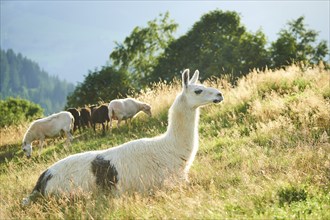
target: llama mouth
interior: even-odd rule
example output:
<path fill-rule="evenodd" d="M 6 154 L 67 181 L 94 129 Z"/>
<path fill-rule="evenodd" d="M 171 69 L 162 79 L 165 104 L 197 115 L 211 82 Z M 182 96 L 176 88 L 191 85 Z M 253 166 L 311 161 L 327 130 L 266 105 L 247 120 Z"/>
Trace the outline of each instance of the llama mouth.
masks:
<path fill-rule="evenodd" d="M 219 99 L 215 99 L 214 98 L 213 103 L 219 103 L 223 100 Z"/>

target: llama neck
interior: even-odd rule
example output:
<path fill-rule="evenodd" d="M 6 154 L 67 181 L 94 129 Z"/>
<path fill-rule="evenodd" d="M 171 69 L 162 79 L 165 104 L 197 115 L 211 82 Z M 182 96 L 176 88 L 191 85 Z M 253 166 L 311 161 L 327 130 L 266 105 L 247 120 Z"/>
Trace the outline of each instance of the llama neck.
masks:
<path fill-rule="evenodd" d="M 198 129 L 199 113 L 199 109 L 193 109 L 188 107 L 187 104 L 186 99 L 183 95 L 179 95 L 174 102 L 170 109 L 169 114 L 169 123 L 167 131 L 167 137 L 174 141 L 176 146 L 173 147 L 180 148 L 189 154 L 197 151 L 198 145 Z"/>

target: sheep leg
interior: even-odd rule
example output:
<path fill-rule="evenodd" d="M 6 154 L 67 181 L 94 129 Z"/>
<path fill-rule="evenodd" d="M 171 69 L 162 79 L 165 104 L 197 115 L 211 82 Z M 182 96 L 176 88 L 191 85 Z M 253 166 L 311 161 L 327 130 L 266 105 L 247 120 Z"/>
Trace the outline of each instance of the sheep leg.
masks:
<path fill-rule="evenodd" d="M 119 129 L 120 126 L 121 120 L 122 119 L 118 118 L 117 126 Z"/>
<path fill-rule="evenodd" d="M 112 131 L 112 118 L 110 118 L 110 131 Z"/>
<path fill-rule="evenodd" d="M 128 118 L 130 119 L 127 119 L 127 121 L 129 129 L 131 128 L 131 122 L 132 118 Z"/>
<path fill-rule="evenodd" d="M 67 136 L 66 144 L 68 145 L 73 141 L 73 137 L 70 132 L 71 131 L 66 131 L 66 138 Z"/>
<path fill-rule="evenodd" d="M 40 140 L 40 145 L 39 143 L 40 146 L 39 147 L 38 156 L 40 157 L 42 149 L 43 149 L 44 142 L 44 138 L 43 136 Z"/>
<path fill-rule="evenodd" d="M 78 126 L 77 124 L 80 135 L 82 131 L 81 132 L 82 127 L 81 129 L 82 126 L 81 121 L 80 123 L 80 119 L 78 122 Z"/>
<path fill-rule="evenodd" d="M 106 130 L 109 130 L 109 121 L 107 119 L 106 124 Z"/>
<path fill-rule="evenodd" d="M 104 135 L 105 133 L 105 124 L 104 123 L 100 123 L 102 124 L 102 129 Z"/>
<path fill-rule="evenodd" d="M 129 119 L 126 119 L 125 122 L 125 124 L 128 128 L 130 131 L 130 126 Z"/>

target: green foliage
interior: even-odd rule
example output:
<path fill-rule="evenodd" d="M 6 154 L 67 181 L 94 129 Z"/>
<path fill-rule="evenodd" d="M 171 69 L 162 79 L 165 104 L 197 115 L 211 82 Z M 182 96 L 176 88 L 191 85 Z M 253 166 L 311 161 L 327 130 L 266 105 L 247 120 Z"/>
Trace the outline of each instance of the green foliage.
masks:
<path fill-rule="evenodd" d="M 311 63 L 315 64 L 322 60 L 328 53 L 326 42 L 322 41 L 315 46 L 317 31 L 307 30 L 303 22 L 303 17 L 289 23 L 289 30 L 281 30 L 279 39 L 267 50 L 267 40 L 265 35 L 260 29 L 254 33 L 248 32 L 241 22 L 239 14 L 235 12 L 216 10 L 203 15 L 186 34 L 176 39 L 172 35 L 178 25 L 169 18 L 169 12 L 147 23 L 147 27 L 135 27 L 129 36 L 121 43 L 116 42 L 116 47 L 110 54 L 110 62 L 114 71 L 125 71 L 127 76 L 123 78 L 129 83 L 117 81 L 118 85 L 125 84 L 122 91 L 117 91 L 116 84 L 111 91 L 111 95 L 107 97 L 101 91 L 109 88 L 100 81 L 92 79 L 98 77 L 99 72 L 91 73 L 87 76 L 85 82 L 79 85 L 74 93 L 69 96 L 67 106 L 76 106 L 114 98 L 127 96 L 131 90 L 140 91 L 153 83 L 161 81 L 172 82 L 173 78 L 180 77 L 179 73 L 186 68 L 203 70 L 200 81 L 220 75 L 227 75 L 233 85 L 238 79 L 254 69 L 265 69 L 269 66 L 275 68 L 295 62 L 303 62 L 302 65 L 307 66 Z M 271 91 L 284 93 L 292 87 L 284 82 L 270 82 L 272 85 L 261 85 L 259 92 L 264 93 Z M 297 81 L 292 84 L 302 91 L 308 86 L 308 82 Z M 91 89 L 90 95 L 84 92 L 85 88 Z M 92 81 L 94 85 L 83 85 Z M 99 98 L 94 96 L 100 94 Z"/>
<path fill-rule="evenodd" d="M 279 33 L 279 37 L 276 41 L 272 43 L 270 50 L 272 61 L 272 67 L 276 68 L 289 65 L 293 63 L 301 62 L 307 64 L 317 64 L 321 61 L 325 62 L 324 58 L 328 55 L 329 49 L 325 40 L 320 41 L 317 45 L 317 39 L 318 33 L 313 30 L 306 29 L 306 25 L 304 23 L 304 17 L 302 16 L 295 20 L 291 21 L 286 25 L 288 25 L 287 29 L 282 29 Z"/>
<path fill-rule="evenodd" d="M 230 73 L 234 78 L 248 73 L 250 69 L 257 68 L 264 68 L 268 63 L 268 55 L 265 48 L 266 42 L 266 37 L 261 31 L 257 31 L 255 34 L 247 32 L 245 27 L 241 24 L 239 15 L 235 12 L 224 12 L 220 10 L 216 10 L 202 16 L 201 20 L 194 24 L 191 30 L 186 34 L 174 41 L 166 48 L 165 52 L 159 59 L 159 63 L 155 68 L 148 80 L 149 81 L 155 82 L 161 79 L 169 82 L 180 73 L 180 71 L 186 68 L 195 69 L 199 69 L 203 71 L 202 80 L 214 76 L 218 76 L 225 73 Z"/>
<path fill-rule="evenodd" d="M 276 41 L 272 43 L 270 48 L 266 49 L 267 39 L 263 32 L 259 30 L 255 33 L 249 33 L 241 23 L 239 14 L 235 12 L 216 10 L 203 15 L 201 19 L 193 25 L 192 29 L 178 39 L 173 39 L 170 33 L 176 29 L 176 25 L 172 22 L 167 22 L 168 14 L 166 14 L 161 22 L 156 20 L 149 22 L 147 28 L 136 27 L 133 31 L 130 36 L 126 38 L 123 44 L 118 44 L 115 50 L 111 53 L 110 58 L 113 60 L 116 67 L 122 67 L 128 69 L 132 76 L 133 87 L 140 89 L 144 85 L 162 80 L 167 82 L 171 82 L 173 78 L 178 77 L 180 72 L 186 68 L 203 70 L 203 74 L 201 80 L 215 76 L 226 74 L 230 75 L 232 82 L 234 82 L 240 77 L 245 75 L 253 69 L 263 69 L 269 67 L 276 68 L 292 64 L 294 62 L 302 62 L 306 65 L 312 64 L 316 64 L 324 59 L 328 52 L 326 41 L 322 41 L 316 45 L 317 35 L 316 31 L 306 29 L 303 16 L 287 24 L 290 28 L 281 30 L 279 37 Z M 161 33 L 166 37 L 160 39 Z"/>
<path fill-rule="evenodd" d="M 38 64 L 24 57 L 20 53 L 16 54 L 10 49 L 6 51 L 1 50 L 1 56 L 0 89 L 0 98 L 3 99 L 7 97 L 18 97 L 29 100 L 38 104 L 45 109 L 45 114 L 48 114 L 62 110 L 65 104 L 67 94 L 73 91 L 74 85 L 61 80 L 56 76 L 49 76 L 48 73 L 41 69 Z"/>
<path fill-rule="evenodd" d="M 160 14 L 159 18 L 148 22 L 148 27 L 135 27 L 130 35 L 126 37 L 123 43 L 116 42 L 117 45 L 110 55 L 110 58 L 113 62 L 114 66 L 126 69 L 132 74 L 132 81 L 135 88 L 140 88 L 147 83 L 145 83 L 144 78 L 149 76 L 157 64 L 157 57 L 162 54 L 165 48 L 167 48 L 168 44 L 173 41 L 173 33 L 176 29 L 178 25 L 173 20 L 169 20 L 169 14 L 167 11 L 164 15 Z"/>
<path fill-rule="evenodd" d="M 90 104 L 96 104 L 99 102 L 108 102 L 113 99 L 125 97 L 126 95 L 132 93 L 133 89 L 130 83 L 129 77 L 127 71 L 123 69 L 116 70 L 114 67 L 102 67 L 101 71 L 90 72 L 86 77 L 83 83 L 78 85 L 75 89 L 74 92 L 67 97 L 67 101 L 66 108 L 71 107 L 79 107 Z"/>
<path fill-rule="evenodd" d="M 29 121 L 43 116 L 43 109 L 38 105 L 27 100 L 14 98 L 8 98 L 5 100 L 0 100 L 0 127 L 3 127 L 13 125 L 18 125 L 26 121 Z"/>

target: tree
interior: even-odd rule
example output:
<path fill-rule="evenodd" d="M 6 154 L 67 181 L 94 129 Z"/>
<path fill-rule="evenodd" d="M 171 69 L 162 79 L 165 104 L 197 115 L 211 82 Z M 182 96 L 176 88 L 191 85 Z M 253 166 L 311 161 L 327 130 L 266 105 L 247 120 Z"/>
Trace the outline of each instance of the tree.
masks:
<path fill-rule="evenodd" d="M 192 29 L 183 36 L 172 42 L 159 59 L 158 64 L 147 81 L 155 82 L 160 79 L 170 81 L 179 74 L 184 68 L 199 69 L 203 72 L 204 79 L 214 75 L 218 75 L 226 73 L 230 73 L 237 77 L 243 74 L 247 74 L 251 68 L 262 68 L 270 62 L 265 47 L 266 43 L 266 39 L 263 33 L 259 30 L 256 34 L 248 33 L 245 28 L 240 22 L 240 16 L 235 12 L 224 12 L 220 10 L 216 10 L 202 16 L 200 20 L 193 25 Z"/>
<path fill-rule="evenodd" d="M 157 58 L 164 50 L 174 38 L 172 34 L 176 29 L 178 25 L 173 20 L 169 20 L 169 14 L 167 11 L 164 15 L 160 14 L 159 18 L 148 22 L 148 27 L 135 27 L 131 34 L 127 37 L 125 39 L 123 43 L 116 42 L 116 46 L 114 50 L 110 55 L 110 59 L 112 60 L 114 67 L 126 69 L 132 75 L 131 79 L 134 87 L 139 88 L 144 84 L 144 78 L 150 75 L 157 63 Z"/>
<path fill-rule="evenodd" d="M 3 97 L 7 96 L 9 88 L 10 88 L 9 83 L 10 79 L 9 64 L 5 51 L 1 50 L 1 54 L 0 59 L 1 59 L 0 74 L 0 94 L 1 94 L 0 98 L 5 98 Z"/>
<path fill-rule="evenodd" d="M 270 65 L 270 55 L 265 46 L 267 42 L 265 34 L 260 30 L 259 30 L 254 34 L 246 32 L 241 38 L 240 41 L 240 45 L 238 49 L 239 51 L 239 62 L 237 62 L 241 64 L 240 70 L 245 76 L 245 74 L 250 72 L 252 69 L 257 68 L 264 68 L 269 65 Z"/>
<path fill-rule="evenodd" d="M 10 66 L 10 77 L 9 84 L 11 88 L 12 91 L 16 91 L 20 90 L 21 86 L 20 86 L 21 81 L 19 75 L 20 64 L 18 56 L 16 56 L 16 55 L 12 49 L 8 49 L 10 50 L 7 50 L 7 59 Z"/>
<path fill-rule="evenodd" d="M 96 70 L 93 72 L 90 71 L 88 75 L 85 78 L 84 83 L 80 84 L 75 88 L 74 92 L 67 97 L 67 101 L 66 108 L 71 107 L 77 107 L 92 104 L 96 104 L 103 101 L 108 102 L 112 99 L 125 97 L 126 95 L 130 93 L 133 89 L 130 83 L 127 71 L 124 69 L 120 69 L 118 70 L 111 66 L 109 67 L 103 67 L 100 71 Z"/>
<path fill-rule="evenodd" d="M 290 21 L 287 25 L 287 29 L 282 29 L 279 33 L 279 37 L 276 41 L 272 43 L 270 50 L 272 59 L 272 67 L 276 68 L 291 64 L 295 62 L 302 62 L 308 64 L 316 64 L 321 61 L 325 62 L 324 59 L 329 51 L 327 44 L 325 40 L 320 41 L 318 44 L 316 43 L 318 34 L 315 30 L 307 29 L 304 23 L 304 17 L 302 16 L 296 20 Z"/>

